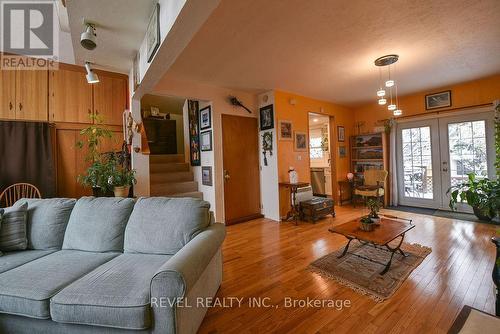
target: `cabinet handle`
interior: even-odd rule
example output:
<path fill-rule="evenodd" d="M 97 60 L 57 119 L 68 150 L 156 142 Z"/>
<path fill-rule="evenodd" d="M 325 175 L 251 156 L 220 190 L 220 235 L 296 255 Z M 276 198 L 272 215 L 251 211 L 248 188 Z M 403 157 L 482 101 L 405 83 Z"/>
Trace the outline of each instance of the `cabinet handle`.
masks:
<path fill-rule="evenodd" d="M 9 102 L 9 110 L 12 110 L 13 108 L 12 102 Z"/>
<path fill-rule="evenodd" d="M 19 102 L 19 110 L 21 111 L 23 107 L 21 102 L 20 104 Z"/>

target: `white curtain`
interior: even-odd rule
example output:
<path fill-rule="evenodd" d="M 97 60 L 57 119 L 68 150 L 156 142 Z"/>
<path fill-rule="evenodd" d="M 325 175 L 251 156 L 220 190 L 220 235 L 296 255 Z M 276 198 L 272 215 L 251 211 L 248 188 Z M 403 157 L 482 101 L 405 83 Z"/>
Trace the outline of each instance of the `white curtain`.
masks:
<path fill-rule="evenodd" d="M 391 178 L 391 196 L 390 205 L 394 206 L 398 206 L 398 188 L 397 165 L 396 143 L 397 131 L 397 124 L 394 124 L 391 129 L 390 138 L 390 169 L 392 172 L 390 176 Z"/>

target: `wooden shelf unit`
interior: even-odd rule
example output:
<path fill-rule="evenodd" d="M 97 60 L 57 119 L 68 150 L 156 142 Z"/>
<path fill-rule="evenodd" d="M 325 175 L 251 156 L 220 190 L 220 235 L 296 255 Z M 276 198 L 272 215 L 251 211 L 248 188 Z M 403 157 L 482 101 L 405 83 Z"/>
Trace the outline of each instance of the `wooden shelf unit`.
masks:
<path fill-rule="evenodd" d="M 371 133 L 356 135 L 350 137 L 351 161 L 351 171 L 355 177 L 355 182 L 360 183 L 363 181 L 363 177 L 364 171 L 371 169 L 380 169 L 389 171 L 389 156 L 388 139 L 386 133 L 380 132 L 382 133 Z M 389 202 L 390 190 L 389 184 L 390 180 L 390 176 L 388 176 L 385 186 L 385 192 L 386 194 L 384 204 L 387 206 Z"/>

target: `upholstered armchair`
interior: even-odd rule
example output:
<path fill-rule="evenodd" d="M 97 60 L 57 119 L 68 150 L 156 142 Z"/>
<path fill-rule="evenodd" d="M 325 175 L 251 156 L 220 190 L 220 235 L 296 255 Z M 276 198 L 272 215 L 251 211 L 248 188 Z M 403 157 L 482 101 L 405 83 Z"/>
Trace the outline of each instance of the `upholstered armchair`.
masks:
<path fill-rule="evenodd" d="M 361 198 L 365 199 L 369 197 L 375 197 L 384 202 L 386 180 L 389 173 L 385 170 L 368 170 L 364 172 L 364 182 L 359 185 L 355 185 L 354 190 L 353 203 L 354 207 L 357 199 Z"/>

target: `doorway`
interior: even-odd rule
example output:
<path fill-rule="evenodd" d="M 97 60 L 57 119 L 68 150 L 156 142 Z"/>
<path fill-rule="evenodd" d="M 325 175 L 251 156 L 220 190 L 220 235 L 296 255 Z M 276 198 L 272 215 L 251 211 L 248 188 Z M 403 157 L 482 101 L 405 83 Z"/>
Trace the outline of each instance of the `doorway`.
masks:
<path fill-rule="evenodd" d="M 330 135 L 330 117 L 323 115 L 313 113 L 309 113 L 309 135 L 310 175 L 312 191 L 314 196 L 327 197 L 332 197 L 333 194 L 332 185 L 331 152 L 330 145 L 331 140 Z"/>
<path fill-rule="evenodd" d="M 467 179 L 469 173 L 475 173 L 478 178 L 494 178 L 494 112 L 482 112 L 481 113 L 467 114 L 404 122 L 397 125 L 397 162 L 399 201 L 401 205 L 422 207 L 449 210 L 448 204 L 450 199 L 447 190 L 452 186 L 462 183 Z M 458 211 L 465 212 L 473 211 L 468 205 L 463 204 L 458 206 Z"/>
<path fill-rule="evenodd" d="M 224 200 L 225 222 L 228 225 L 263 217 L 261 213 L 260 198 L 260 183 L 258 137 L 258 124 L 256 118 L 227 115 L 222 115 L 223 159 L 224 195 Z"/>

